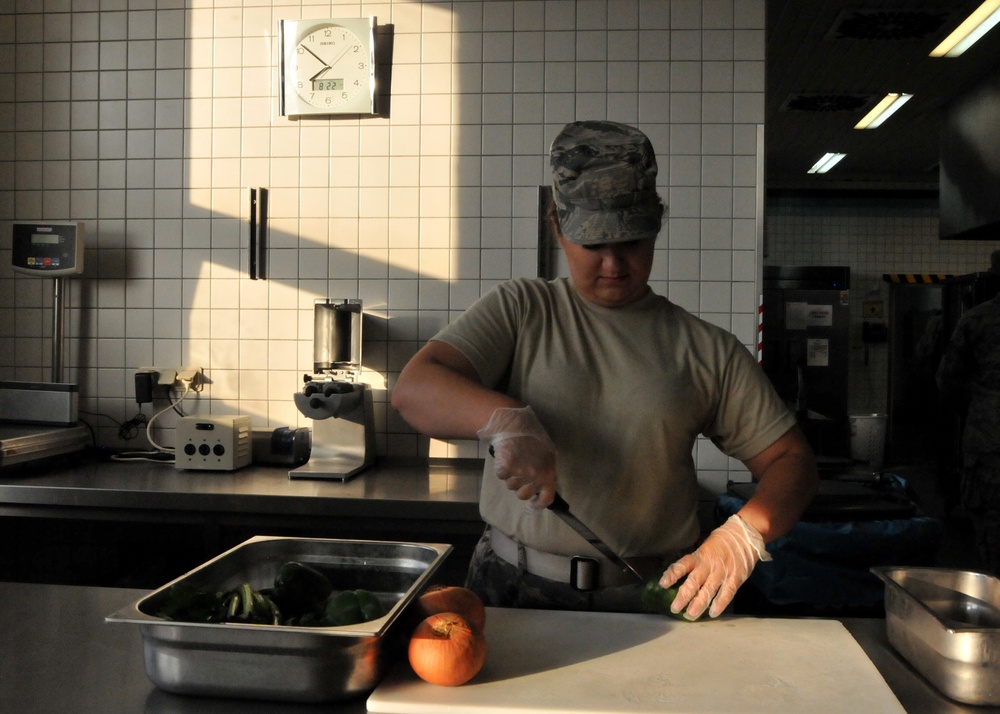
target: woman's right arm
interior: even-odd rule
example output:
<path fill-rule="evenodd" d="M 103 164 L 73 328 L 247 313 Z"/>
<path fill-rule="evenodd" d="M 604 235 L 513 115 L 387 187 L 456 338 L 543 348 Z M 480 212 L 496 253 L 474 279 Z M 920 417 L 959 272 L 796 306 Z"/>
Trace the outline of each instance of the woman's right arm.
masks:
<path fill-rule="evenodd" d="M 430 437 L 444 439 L 476 439 L 477 431 L 488 421 L 495 410 L 502 407 L 518 408 L 524 405 L 511 397 L 483 386 L 476 370 L 471 361 L 456 348 L 447 343 L 431 340 L 405 366 L 392 390 L 391 404 L 414 429 Z"/>

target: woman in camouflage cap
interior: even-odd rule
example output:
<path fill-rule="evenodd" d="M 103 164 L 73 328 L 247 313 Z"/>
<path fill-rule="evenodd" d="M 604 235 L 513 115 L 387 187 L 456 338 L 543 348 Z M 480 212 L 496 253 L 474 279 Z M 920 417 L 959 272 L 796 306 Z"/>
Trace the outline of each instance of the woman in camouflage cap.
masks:
<path fill-rule="evenodd" d="M 502 283 L 429 341 L 404 368 L 392 392 L 392 404 L 415 429 L 436 438 L 479 438 L 496 457 L 486 459 L 479 508 L 488 527 L 473 556 L 468 582 L 490 605 L 638 611 L 642 585 L 621 571 L 546 508 L 557 491 L 572 505 L 574 513 L 617 551 L 666 587 L 687 576 L 673 606 L 691 618 L 722 613 L 759 559 L 768 559 L 764 544 L 791 530 L 815 492 L 818 482 L 812 452 L 789 412 L 748 350 L 731 334 L 692 315 L 651 290 L 648 283 L 665 208 L 656 190 L 657 160 L 649 138 L 635 127 L 604 120 L 569 123 L 551 144 L 553 203 L 549 219 L 569 267 L 569 279 L 516 279 Z M 697 516 L 698 484 L 692 449 L 699 434 L 707 436 L 725 453 L 744 462 L 760 484 L 755 495 L 739 513 L 702 540 Z"/>

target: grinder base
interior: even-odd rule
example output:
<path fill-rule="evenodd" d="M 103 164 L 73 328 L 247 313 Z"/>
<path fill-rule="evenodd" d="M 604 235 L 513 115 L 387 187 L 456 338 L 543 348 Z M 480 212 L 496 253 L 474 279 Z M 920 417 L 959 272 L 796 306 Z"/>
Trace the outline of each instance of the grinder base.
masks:
<path fill-rule="evenodd" d="M 296 402 L 301 412 L 313 418 L 311 456 L 306 463 L 288 472 L 290 479 L 328 479 L 345 481 L 357 475 L 372 464 L 375 456 L 373 407 L 371 390 L 367 384 L 357 383 L 341 383 L 353 394 L 360 392 L 360 399 L 352 402 L 349 408 L 341 409 L 340 394 L 335 394 L 328 398 L 328 408 L 323 408 L 322 399 L 312 408 L 305 406 L 308 400 L 301 394 L 296 394 Z"/>

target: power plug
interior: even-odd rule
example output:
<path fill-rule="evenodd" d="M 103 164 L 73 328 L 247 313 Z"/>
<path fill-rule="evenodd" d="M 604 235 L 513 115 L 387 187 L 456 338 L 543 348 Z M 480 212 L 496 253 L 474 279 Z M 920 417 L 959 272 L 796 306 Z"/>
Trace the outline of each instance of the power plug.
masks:
<path fill-rule="evenodd" d="M 190 384 L 190 388 L 196 391 L 201 391 L 204 381 L 204 375 L 201 367 L 183 367 L 178 370 L 176 380 L 184 384 Z"/>
<path fill-rule="evenodd" d="M 154 373 L 140 371 L 135 373 L 135 396 L 136 402 L 140 405 L 153 402 L 153 393 Z"/>
<path fill-rule="evenodd" d="M 151 367 L 140 367 L 137 373 L 137 380 L 139 374 L 146 373 L 151 374 L 156 386 L 167 389 L 175 389 L 182 390 L 188 387 L 193 391 L 200 392 L 204 385 L 204 369 L 198 366 L 160 367 L 153 366 Z"/>

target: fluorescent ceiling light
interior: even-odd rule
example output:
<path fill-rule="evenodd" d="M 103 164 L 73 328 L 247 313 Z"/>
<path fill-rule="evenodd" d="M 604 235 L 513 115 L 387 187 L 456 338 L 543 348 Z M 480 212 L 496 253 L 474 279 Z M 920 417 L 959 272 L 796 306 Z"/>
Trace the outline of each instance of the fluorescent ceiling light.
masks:
<path fill-rule="evenodd" d="M 941 43 L 931 51 L 930 56 L 935 57 L 957 57 L 970 47 L 991 29 L 1000 21 L 1000 0 L 986 0 Z"/>
<path fill-rule="evenodd" d="M 900 93 L 889 93 L 867 114 L 855 125 L 854 129 L 873 129 L 878 127 L 885 121 L 913 96 L 912 94 Z"/>
<path fill-rule="evenodd" d="M 843 153 L 827 153 L 809 169 L 808 173 L 825 173 L 828 171 L 842 159 L 847 155 Z"/>

